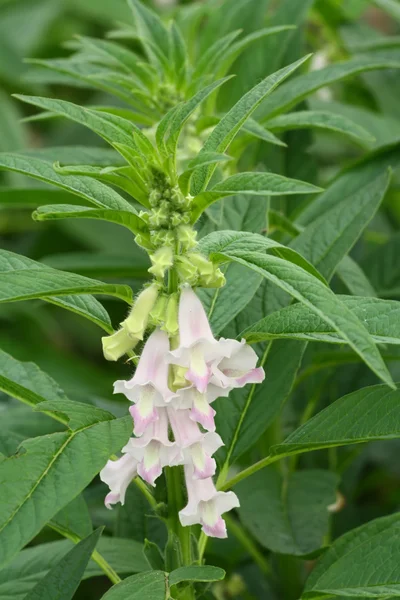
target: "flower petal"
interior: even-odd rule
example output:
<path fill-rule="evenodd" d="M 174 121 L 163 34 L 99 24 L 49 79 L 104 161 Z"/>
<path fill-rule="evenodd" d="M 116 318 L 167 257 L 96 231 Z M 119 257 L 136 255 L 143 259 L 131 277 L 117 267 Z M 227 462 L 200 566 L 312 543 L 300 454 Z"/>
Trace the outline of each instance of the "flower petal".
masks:
<path fill-rule="evenodd" d="M 123 506 L 127 488 L 131 481 L 137 474 L 137 460 L 130 456 L 125 454 L 122 457 L 115 461 L 109 460 L 104 468 L 100 471 L 100 479 L 109 486 L 110 490 L 105 499 L 105 504 L 108 509 L 111 509 L 113 504 L 120 502 Z"/>

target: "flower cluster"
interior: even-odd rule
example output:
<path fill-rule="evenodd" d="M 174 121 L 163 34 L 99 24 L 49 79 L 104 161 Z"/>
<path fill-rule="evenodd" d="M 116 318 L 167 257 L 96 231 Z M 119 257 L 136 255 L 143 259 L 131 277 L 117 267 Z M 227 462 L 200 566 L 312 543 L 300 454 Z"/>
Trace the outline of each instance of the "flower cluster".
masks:
<path fill-rule="evenodd" d="M 245 342 L 222 338 L 218 340 L 214 338 L 203 305 L 190 286 L 184 285 L 181 290 L 178 315 L 179 339 L 169 337 L 167 332 L 158 327 L 148 338 L 135 373 L 131 381 L 116 381 L 114 388 L 115 393 L 123 393 L 132 403 L 130 410 L 134 423 L 133 436 L 122 450 L 123 457 L 116 461 L 109 461 L 100 474 L 103 481 L 108 484 L 110 491 L 105 500 L 107 508 L 118 502 L 124 503 L 126 489 L 133 477 L 138 475 L 153 486 L 165 466 L 183 465 L 188 499 L 187 505 L 180 511 L 179 515 L 182 526 L 200 524 L 207 535 L 218 537 L 226 537 L 225 523 L 221 515 L 239 505 L 237 497 L 233 492 L 217 492 L 212 478 L 215 473 L 216 465 L 213 455 L 224 443 L 215 431 L 215 411 L 211 405 L 217 397 L 228 396 L 231 389 L 242 387 L 248 383 L 260 383 L 264 377 L 264 369 L 256 367 L 257 355 Z"/>

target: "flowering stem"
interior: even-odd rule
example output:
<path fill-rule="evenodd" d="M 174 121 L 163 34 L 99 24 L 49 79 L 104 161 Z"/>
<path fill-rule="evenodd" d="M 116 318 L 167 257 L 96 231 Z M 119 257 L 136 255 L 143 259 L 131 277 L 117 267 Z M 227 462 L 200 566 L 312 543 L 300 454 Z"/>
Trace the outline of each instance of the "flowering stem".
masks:
<path fill-rule="evenodd" d="M 285 456 L 267 456 L 249 467 L 240 472 L 235 476 L 226 482 L 220 485 L 218 489 L 222 491 L 228 490 L 244 479 L 250 476 L 260 470 L 284 457 Z"/>
<path fill-rule="evenodd" d="M 179 538 L 181 544 L 183 564 L 186 565 L 190 565 L 192 561 L 191 550 L 190 527 L 182 527 L 178 514 L 184 505 L 184 500 L 182 490 L 182 481 L 183 469 L 180 467 L 171 467 L 166 469 L 167 490 L 168 496 L 169 521 L 171 528 Z"/>

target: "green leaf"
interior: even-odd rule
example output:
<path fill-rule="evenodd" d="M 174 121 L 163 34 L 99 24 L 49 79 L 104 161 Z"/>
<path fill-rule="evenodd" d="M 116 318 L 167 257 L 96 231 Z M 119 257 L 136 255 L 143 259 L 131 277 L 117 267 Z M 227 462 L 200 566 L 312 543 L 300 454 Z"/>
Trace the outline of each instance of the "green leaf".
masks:
<path fill-rule="evenodd" d="M 21 551 L 15 559 L 0 571 L 0 600 L 23 600 L 28 592 L 75 546 L 70 540 L 60 540 L 52 542 L 29 547 Z M 143 556 L 142 544 L 130 540 L 107 537 L 103 536 L 98 543 L 97 550 L 118 574 L 125 575 L 146 570 L 148 567 Z M 91 559 L 82 578 L 86 579 L 103 575 L 103 570 Z"/>
<path fill-rule="evenodd" d="M 253 88 L 238 101 L 234 106 L 220 121 L 204 144 L 202 152 L 208 152 L 213 151 L 221 153 L 225 152 L 231 142 L 242 126 L 264 99 L 283 81 L 288 77 L 302 64 L 310 57 L 307 56 L 269 76 Z M 204 190 L 216 167 L 209 166 L 198 171 L 193 179 L 193 187 L 192 194 L 196 195 Z"/>
<path fill-rule="evenodd" d="M 95 548 L 101 534 L 103 528 L 99 528 L 79 543 L 66 554 L 58 564 L 49 571 L 46 575 L 26 596 L 26 600 L 44 600 L 44 598 L 62 600 L 71 600 L 73 597 L 78 587 L 86 567 Z"/>
<path fill-rule="evenodd" d="M 0 206 L 8 209 L 35 208 L 42 204 L 48 203 L 55 204 L 79 203 L 79 200 L 73 195 L 62 190 L 43 189 L 39 188 L 30 189 L 7 188 L 2 187 L 0 190 Z"/>
<path fill-rule="evenodd" d="M 362 261 L 361 265 L 368 274 L 369 279 L 376 290 L 378 295 L 384 297 L 398 296 L 400 293 L 400 265 L 398 260 L 400 248 L 400 237 L 399 233 L 394 233 L 387 242 L 376 249 Z"/>
<path fill-rule="evenodd" d="M 108 333 L 113 333 L 113 327 L 109 315 L 101 303 L 92 296 L 86 294 L 82 295 L 57 297 L 44 297 L 42 300 L 73 312 L 88 319 L 103 329 Z"/>
<path fill-rule="evenodd" d="M 378 177 L 384 174 L 390 166 L 394 171 L 400 164 L 400 144 L 397 140 L 397 142 L 386 145 L 369 154 L 350 168 L 344 169 L 328 188 L 303 210 L 295 221 L 302 226 L 307 225 L 316 219 L 341 202 L 346 200 L 350 203 L 354 195 L 358 193 L 361 188 L 374 181 Z"/>
<path fill-rule="evenodd" d="M 1 91 L 0 96 L 1 111 L 0 118 L 0 151 L 3 152 L 17 150 L 24 148 L 27 144 L 27 138 L 25 129 L 20 122 L 21 115 L 11 100 L 5 92 Z"/>
<path fill-rule="evenodd" d="M 105 464 L 110 455 L 120 450 L 131 434 L 132 425 L 130 418 L 115 419 L 108 413 L 96 409 L 93 415 L 93 407 L 63 401 L 61 411 L 69 417 L 71 426 L 80 425 L 77 429 L 53 434 L 28 440 L 21 445 L 24 451 L 0 462 L 0 476 L 4 483 L 4 498 L 0 505 L 0 564 L 6 564 L 27 543 L 31 540 L 54 515 L 82 491 Z M 59 410 L 58 403 L 46 402 L 44 406 L 45 410 Z M 75 464 L 77 455 L 79 459 L 79 469 L 71 469 L 71 464 Z M 97 421 L 101 413 L 102 419 Z M 86 412 L 82 408 L 87 406 Z"/>
<path fill-rule="evenodd" d="M 100 277 L 110 279 L 119 279 L 128 278 L 146 280 L 149 278 L 148 268 L 150 267 L 150 262 L 147 255 L 143 252 L 133 256 L 129 253 L 123 254 L 83 252 L 74 252 L 70 253 L 65 253 L 53 254 L 42 258 L 41 262 L 51 267 L 95 278 Z M 70 297 L 75 300 L 81 298 L 81 296 Z M 64 300 L 64 297 L 58 300 Z M 91 297 L 96 302 L 99 304 L 95 299 Z"/>
<path fill-rule="evenodd" d="M 191 565 L 193 566 L 181 567 L 171 572 L 169 576 L 169 584 L 172 586 L 184 581 L 207 582 L 220 581 L 224 579 L 225 575 L 225 571 L 218 567 L 203 565 Z"/>
<path fill-rule="evenodd" d="M 265 126 L 270 130 L 278 132 L 290 130 L 314 128 L 326 130 L 341 133 L 362 143 L 374 141 L 374 139 L 369 132 L 346 117 L 338 114 L 322 111 L 310 111 L 301 111 L 279 116 L 265 122 Z"/>
<path fill-rule="evenodd" d="M 129 577 L 120 583 L 114 586 L 103 596 L 103 600 L 143 600 L 144 597 L 147 600 L 166 600 L 168 588 L 167 579 L 167 574 L 161 571 L 150 571 Z"/>
<path fill-rule="evenodd" d="M 81 539 L 86 537 L 92 533 L 92 523 L 88 507 L 83 496 L 84 495 L 79 495 L 54 516 L 49 523 L 49 526 L 66 537 L 73 535 Z"/>
<path fill-rule="evenodd" d="M 55 381 L 32 362 L 22 362 L 17 360 L 2 350 L 0 350 L 0 389 L 7 394 L 23 402 L 33 408 L 44 401 L 50 400 L 63 402 L 69 400 L 64 392 Z"/>
<path fill-rule="evenodd" d="M 88 165 L 94 165 L 106 167 L 113 166 L 121 166 L 125 164 L 124 160 L 115 150 L 108 148 L 85 146 L 75 146 L 60 146 L 29 149 L 19 153 L 20 155 L 32 157 L 47 161 L 53 164 L 55 160 L 62 164 L 75 165 L 85 164 Z"/>
<path fill-rule="evenodd" d="M 298 556 L 309 555 L 323 546 L 324 537 L 328 533 L 329 517 L 328 506 L 335 503 L 338 478 L 334 473 L 325 470 L 311 469 L 290 473 L 286 481 L 278 470 L 271 467 L 258 472 L 234 488 L 240 500 L 239 517 L 243 524 L 261 545 L 274 552 Z"/>
<path fill-rule="evenodd" d="M 39 207 L 32 215 L 33 219 L 40 221 L 77 218 L 86 219 L 98 219 L 118 224 L 127 228 L 135 234 L 148 230 L 146 223 L 136 214 L 126 211 L 106 209 L 102 210 L 79 206 L 63 204 L 57 205 L 48 205 Z"/>
<path fill-rule="evenodd" d="M 192 221 L 195 222 L 206 208 L 221 198 L 238 194 L 263 195 L 261 196 L 274 195 L 281 195 L 302 194 L 317 193 L 323 190 L 311 184 L 271 173 L 244 172 L 236 174 L 217 184 L 210 190 L 197 195 L 193 201 L 192 207 Z M 197 170 L 192 178 L 192 182 L 196 175 Z"/>
<path fill-rule="evenodd" d="M 272 313 L 245 330 L 241 333 L 249 343 L 253 343 L 276 338 L 285 338 L 343 344 L 343 339 L 325 322 L 310 309 L 304 305 L 299 303 L 287 307 Z M 338 296 L 342 303 L 357 316 L 366 328 L 375 342 L 385 344 L 400 344 L 400 302 L 388 300 L 382 300 L 372 297 Z"/>
<path fill-rule="evenodd" d="M 374 372 L 387 384 L 393 388 L 392 379 L 372 339 L 360 321 L 335 295 L 332 291 L 325 286 L 316 278 L 294 264 L 274 256 L 265 255 L 260 252 L 237 250 L 231 251 L 228 241 L 225 248 L 220 248 L 211 254 L 222 261 L 231 260 L 248 266 L 310 308 L 336 331 L 354 350 L 370 368 Z"/>
<path fill-rule="evenodd" d="M 378 69 L 393 68 L 400 68 L 400 61 L 395 59 L 367 56 L 369 57 L 359 57 L 331 65 L 319 70 L 312 71 L 303 75 L 298 76 L 285 84 L 270 98 L 264 101 L 260 109 L 259 116 L 265 118 L 270 118 L 274 115 L 284 112 L 300 103 L 305 98 L 320 88 L 334 83 L 344 78 L 356 75 L 364 72 Z"/>
<path fill-rule="evenodd" d="M 288 145 L 281 140 L 263 126 L 253 119 L 249 118 L 242 128 L 242 131 L 251 135 L 268 143 L 284 147 Z"/>
<path fill-rule="evenodd" d="M 129 0 L 128 3 L 132 11 L 139 34 L 146 40 L 150 41 L 163 53 L 165 57 L 169 57 L 170 53 L 170 40 L 168 32 L 163 23 L 156 13 L 145 6 L 137 0 Z"/>
<path fill-rule="evenodd" d="M 349 597 L 385 598 L 399 595 L 400 589 L 400 577 L 398 571 L 398 555 L 400 551 L 400 512 L 389 516 L 381 517 L 350 531 L 333 542 L 332 546 L 317 563 L 306 584 L 303 598 L 325 598 L 331 594 Z"/>
<path fill-rule="evenodd" d="M 83 198 L 91 204 L 103 208 L 136 212 L 132 205 L 121 197 L 115 190 L 100 182 L 88 177 L 61 176 L 56 173 L 51 165 L 46 161 L 22 155 L 8 153 L 0 155 L 0 169 L 3 169 L 24 174 L 39 180 L 56 186 Z"/>
<path fill-rule="evenodd" d="M 192 175 L 196 168 L 215 163 L 232 160 L 234 159 L 226 154 L 222 154 L 211 152 L 207 153 L 204 153 L 189 162 L 186 169 L 179 177 L 178 182 L 181 189 L 184 194 L 188 194 L 190 187 L 190 180 Z M 0 203 L 1 201 L 1 195 L 0 197 Z"/>
<path fill-rule="evenodd" d="M 373 0 L 375 5 L 379 8 L 383 10 L 392 17 L 398 21 L 400 21 L 400 7 L 399 3 L 395 0 Z"/>
<path fill-rule="evenodd" d="M 1 283 L 0 302 L 11 302 L 36 298 L 46 299 L 53 296 L 90 293 L 111 295 L 121 299 L 128 303 L 132 303 L 132 290 L 128 286 L 107 284 L 81 276 L 56 270 L 19 255 L 0 249 L 0 279 Z"/>
<path fill-rule="evenodd" d="M 168 136 L 166 142 L 167 148 L 175 155 L 178 142 L 179 136 L 186 122 L 198 107 L 213 91 L 217 89 L 233 76 L 228 76 L 214 82 L 201 90 L 190 99 L 180 106 L 172 115 L 170 126 L 167 132 Z"/>
<path fill-rule="evenodd" d="M 349 256 L 345 256 L 339 264 L 337 268 L 336 273 L 353 295 L 375 297 L 378 295 L 373 286 L 360 266 Z"/>
<path fill-rule="evenodd" d="M 256 273 L 250 273 L 243 265 L 230 264 L 225 271 L 225 275 L 227 279 L 227 283 L 223 288 L 215 289 L 198 289 L 197 294 L 201 300 L 206 310 L 214 335 L 218 334 L 243 310 L 253 297 L 257 290 L 261 282 L 262 278 Z"/>
<path fill-rule="evenodd" d="M 384 197 L 390 182 L 390 172 L 385 172 L 376 177 L 373 181 L 363 185 L 352 195 L 343 199 L 337 198 L 337 203 L 331 209 L 327 209 L 298 235 L 291 244 L 293 248 L 310 261 L 329 281 L 337 266 L 345 255 L 349 252 L 365 228 L 376 213 Z"/>
<path fill-rule="evenodd" d="M 310 451 L 318 449 L 385 439 L 394 439 L 400 437 L 400 389 L 390 390 L 385 385 L 377 385 L 358 390 L 339 399 L 312 418 L 289 436 L 283 443 L 273 447 L 272 452 L 273 456 L 286 456 Z"/>
<path fill-rule="evenodd" d="M 154 570 L 164 570 L 165 568 L 164 559 L 163 555 L 160 550 L 159 546 L 153 542 L 152 542 L 145 538 L 144 542 L 144 546 L 143 551 L 150 568 Z"/>
<path fill-rule="evenodd" d="M 40 97 L 20 95 L 14 95 L 20 100 L 64 117 L 81 124 L 92 130 L 112 145 L 115 141 L 135 148 L 134 133 L 138 142 L 141 142 L 151 157 L 154 153 L 154 148 L 141 130 L 130 121 L 116 115 L 111 114 L 82 107 L 67 101 Z"/>
<path fill-rule="evenodd" d="M 235 39 L 239 36 L 241 32 L 239 29 L 235 31 L 232 31 L 221 37 L 218 37 L 200 56 L 195 67 L 193 74 L 193 79 L 195 80 L 204 76 L 208 72 L 216 72 L 215 65 L 225 58 L 227 51 Z"/>

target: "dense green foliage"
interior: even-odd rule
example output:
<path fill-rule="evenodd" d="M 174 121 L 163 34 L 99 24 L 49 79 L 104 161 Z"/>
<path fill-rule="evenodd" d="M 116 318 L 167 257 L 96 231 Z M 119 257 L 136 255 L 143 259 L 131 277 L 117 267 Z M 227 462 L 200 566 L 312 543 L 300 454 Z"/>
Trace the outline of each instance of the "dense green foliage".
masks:
<path fill-rule="evenodd" d="M 398 0 L 201 0 L 152 10 L 138 0 L 0 0 L 0 391 L 2 426 L 0 437 L 0 600 L 99 600 L 151 600 L 234 599 L 293 600 L 319 598 L 396 598 L 400 596 L 399 488 L 400 412 L 400 179 L 400 4 Z M 151 227 L 149 189 L 160 176 L 191 202 L 190 222 L 198 232 L 199 250 L 225 273 L 226 286 L 197 288 L 215 335 L 244 339 L 255 348 L 267 375 L 263 383 L 238 389 L 215 402 L 217 429 L 225 445 L 217 451 L 218 489 L 235 491 L 242 505 L 226 517 L 229 539 L 211 540 L 192 527 L 192 564 L 184 564 L 163 475 L 154 491 L 138 478 L 128 488 L 126 503 L 109 511 L 103 506 L 106 487 L 97 476 L 107 460 L 125 445 L 133 429 L 126 400 L 112 394 L 112 381 L 130 376 L 133 362 L 106 363 L 101 352 L 101 337 L 114 332 L 149 276 L 150 261 L 144 249 L 157 250 L 164 242 Z"/>

